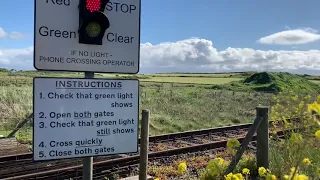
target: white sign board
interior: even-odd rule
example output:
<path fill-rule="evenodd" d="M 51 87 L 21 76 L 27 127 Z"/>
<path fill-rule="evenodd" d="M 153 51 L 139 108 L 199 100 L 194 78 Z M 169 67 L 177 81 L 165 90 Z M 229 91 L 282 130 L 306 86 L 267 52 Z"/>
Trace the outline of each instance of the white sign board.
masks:
<path fill-rule="evenodd" d="M 140 18 L 141 14 L 140 9 L 141 0 L 110 0 L 107 5 L 104 12 L 109 20 L 110 26 L 106 31 L 101 45 L 79 44 L 79 36 L 78 32 L 79 26 L 79 0 L 35 0 L 35 8 L 34 47 L 34 66 L 36 70 L 69 71 L 79 72 L 82 71 L 98 72 L 115 73 L 124 73 L 135 74 L 139 72 L 140 40 Z"/>
<path fill-rule="evenodd" d="M 34 159 L 35 161 L 59 159 L 116 154 L 138 152 L 139 85 L 139 80 L 95 79 L 61 78 L 48 78 L 34 78 L 33 106 L 34 118 L 33 141 Z"/>

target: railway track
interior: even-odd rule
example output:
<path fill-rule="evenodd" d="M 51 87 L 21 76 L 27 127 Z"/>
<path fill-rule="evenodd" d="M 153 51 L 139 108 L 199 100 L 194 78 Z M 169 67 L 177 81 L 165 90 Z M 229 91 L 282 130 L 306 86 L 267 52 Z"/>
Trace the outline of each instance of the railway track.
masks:
<path fill-rule="evenodd" d="M 149 158 L 155 158 L 180 154 L 185 153 L 190 153 L 212 149 L 222 148 L 226 146 L 227 141 L 232 138 L 237 138 L 241 143 L 252 123 L 238 125 L 194 131 L 189 131 L 180 133 L 176 133 L 154 136 L 149 137 Z M 6 180 L 19 179 L 74 179 L 81 178 L 82 174 L 82 159 L 78 158 L 65 160 L 57 160 L 45 162 L 32 162 L 32 153 L 25 153 L 23 154 L 6 156 L 0 157 L 0 179 Z M 137 153 L 133 154 L 123 154 L 111 156 L 104 156 L 94 157 L 94 173 L 95 179 L 102 177 L 112 172 L 131 171 L 139 162 L 140 155 Z M 281 135 L 282 131 L 278 131 L 279 135 Z M 255 141 L 255 135 L 253 139 Z"/>

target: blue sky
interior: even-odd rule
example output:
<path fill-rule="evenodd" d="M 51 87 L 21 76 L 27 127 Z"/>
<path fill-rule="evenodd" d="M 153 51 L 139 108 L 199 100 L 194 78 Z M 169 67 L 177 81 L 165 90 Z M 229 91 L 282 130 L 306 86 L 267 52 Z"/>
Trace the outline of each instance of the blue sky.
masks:
<path fill-rule="evenodd" d="M 152 68 L 157 69 L 189 71 L 191 66 L 198 71 L 229 71 L 241 69 L 246 70 L 259 69 L 258 66 L 265 70 L 270 69 L 270 63 L 274 63 L 275 70 L 299 70 L 320 73 L 320 63 L 318 50 L 320 45 L 318 31 L 320 27 L 319 19 L 320 15 L 320 0 L 314 0 L 301 1 L 295 0 L 270 0 L 266 1 L 244 0 L 240 1 L 232 0 L 202 0 L 198 1 L 184 0 L 142 0 L 141 39 L 142 44 L 151 43 L 152 49 L 158 52 L 162 50 L 165 54 L 164 48 L 173 48 L 177 53 L 150 59 L 143 51 L 151 52 L 150 46 L 141 48 L 141 59 L 142 65 L 141 70 L 146 72 L 153 71 Z M 16 67 L 8 62 L 12 55 L 1 55 L 11 49 L 20 50 L 33 46 L 33 32 L 34 0 L 1 0 L 0 5 L 0 26 L 8 35 L 12 32 L 18 32 L 23 38 L 0 38 L 0 67 L 1 65 L 1 58 L 5 59 L 5 66 Z M 188 54 L 200 52 L 207 54 L 203 56 L 198 53 L 196 58 L 188 57 L 187 59 L 177 56 L 189 50 Z M 256 56 L 262 57 L 263 61 L 267 61 L 269 56 L 272 57 L 268 63 L 261 63 L 251 58 Z M 280 32 L 284 33 L 270 37 L 262 43 L 257 41 L 261 38 L 269 36 Z M 251 52 L 244 52 L 246 48 L 250 48 Z M 32 64 L 21 68 L 32 68 Z M 317 50 L 310 54 L 307 50 Z M 253 62 L 257 62 L 255 66 L 250 66 Z M 249 65 L 241 66 L 244 62 Z M 289 30 L 298 30 L 290 33 Z M 161 46 L 162 42 L 168 42 Z M 179 49 L 187 46 L 187 49 Z M 285 45 L 280 43 L 286 41 Z M 288 65 L 286 61 L 292 62 Z M 299 58 L 299 62 L 294 61 Z M 238 63 L 237 67 L 233 63 Z M 165 65 L 159 69 L 160 65 Z M 281 52 L 285 50 L 290 52 Z M 32 54 L 30 57 L 32 62 Z"/>
<path fill-rule="evenodd" d="M 320 29 L 320 25 L 319 21 L 320 13 L 319 9 L 320 5 L 320 1 L 312 0 L 303 1 L 293 0 L 270 0 L 266 1 L 244 0 L 239 1 L 233 0 L 201 0 L 197 1 L 187 0 L 176 0 L 172 1 L 168 0 L 157 1 L 151 0 L 143 0 L 142 23 L 142 41 L 145 42 L 159 43 L 165 41 L 175 41 L 191 37 L 198 37 L 208 39 L 213 41 L 215 47 L 219 49 L 224 49 L 228 47 L 244 47 L 262 49 L 289 49 L 292 47 L 282 46 L 267 46 L 256 43 L 256 39 L 284 30 L 288 27 L 294 28 L 307 27 L 311 27 L 315 29 Z M 320 42 L 301 46 L 302 49 L 306 49 L 319 47 Z"/>

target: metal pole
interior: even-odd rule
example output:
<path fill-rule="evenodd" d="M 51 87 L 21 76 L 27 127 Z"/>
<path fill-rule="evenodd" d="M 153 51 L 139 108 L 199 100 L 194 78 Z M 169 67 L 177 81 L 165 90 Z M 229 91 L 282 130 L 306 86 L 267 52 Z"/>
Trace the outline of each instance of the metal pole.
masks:
<path fill-rule="evenodd" d="M 262 118 L 261 124 L 260 125 L 257 130 L 257 152 L 256 150 L 257 166 L 260 167 L 269 168 L 269 134 L 268 129 L 269 131 L 268 114 L 268 107 L 258 107 L 257 110 L 257 116 Z"/>
<path fill-rule="evenodd" d="M 93 180 L 93 157 L 86 157 L 84 158 L 83 159 L 83 180 Z M 85 72 L 85 77 L 83 78 L 94 78 L 94 72 Z"/>
<path fill-rule="evenodd" d="M 148 156 L 149 137 L 149 110 L 142 110 L 142 114 L 141 133 L 141 137 L 140 156 L 140 165 L 139 170 L 140 168 L 139 175 L 139 180 L 147 180 L 147 174 Z"/>

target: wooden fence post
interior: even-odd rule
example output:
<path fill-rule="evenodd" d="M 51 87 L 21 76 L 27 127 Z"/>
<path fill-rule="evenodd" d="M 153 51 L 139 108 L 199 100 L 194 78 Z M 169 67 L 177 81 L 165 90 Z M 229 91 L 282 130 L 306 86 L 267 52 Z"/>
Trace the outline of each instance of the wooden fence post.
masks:
<path fill-rule="evenodd" d="M 257 163 L 257 167 L 260 167 L 269 168 L 269 134 L 268 129 L 269 131 L 268 112 L 269 111 L 268 107 L 258 107 L 257 110 L 257 116 L 262 118 L 260 125 L 257 130 L 257 148 L 256 155 Z"/>
<path fill-rule="evenodd" d="M 139 180 L 147 180 L 147 174 L 148 156 L 149 138 L 149 110 L 142 110 L 142 114 L 141 131 L 141 138 L 140 155 L 140 159 L 139 176 Z"/>
<path fill-rule="evenodd" d="M 224 173 L 226 175 L 233 171 L 238 163 L 249 144 L 257 130 L 260 126 L 263 119 L 260 117 L 258 112 L 260 112 L 261 107 L 257 107 L 256 110 L 257 112 L 256 117 L 251 127 L 250 128 L 241 144 L 240 148 L 239 149 L 234 156 L 233 156 L 231 161 L 228 167 Z"/>
<path fill-rule="evenodd" d="M 14 130 L 13 129 L 11 133 L 10 131 L 10 134 L 6 137 L 8 138 L 13 137 L 15 133 L 21 129 L 29 120 L 33 118 L 33 113 L 31 113 L 27 118 L 22 121 L 18 123 Z"/>

